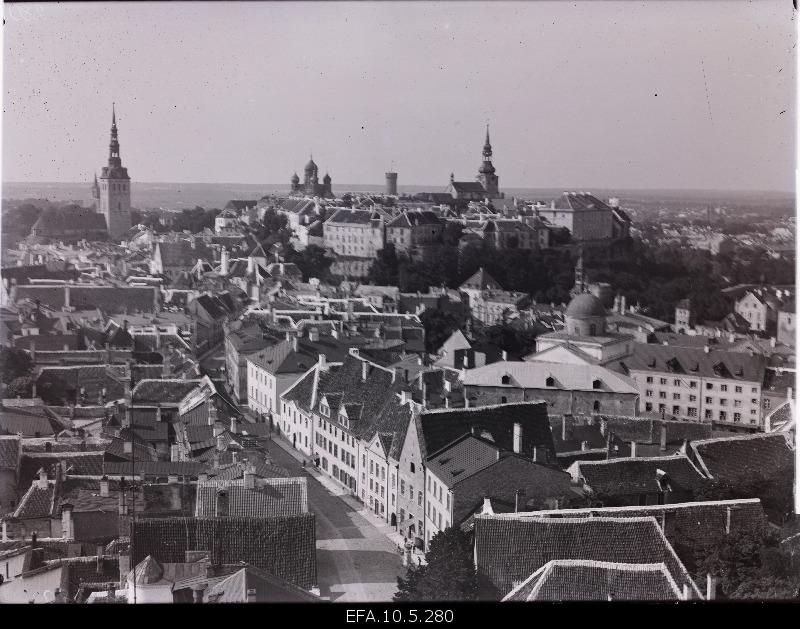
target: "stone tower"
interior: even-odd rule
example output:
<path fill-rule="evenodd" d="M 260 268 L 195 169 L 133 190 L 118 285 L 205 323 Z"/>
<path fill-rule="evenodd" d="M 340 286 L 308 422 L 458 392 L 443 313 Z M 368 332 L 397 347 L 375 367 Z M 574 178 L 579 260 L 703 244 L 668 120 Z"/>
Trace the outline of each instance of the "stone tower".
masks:
<path fill-rule="evenodd" d="M 386 185 L 385 194 L 389 196 L 397 196 L 397 181 L 398 173 L 389 171 L 385 173 Z"/>
<path fill-rule="evenodd" d="M 483 186 L 486 192 L 487 198 L 500 198 L 499 189 L 499 178 L 492 163 L 492 150 L 489 133 L 489 127 L 487 123 L 485 143 L 483 149 L 483 162 L 479 170 L 477 179 Z"/>
<path fill-rule="evenodd" d="M 126 168 L 122 166 L 120 157 L 114 106 L 112 104 L 112 115 L 111 138 L 109 148 L 108 166 L 103 167 L 99 180 L 99 204 L 96 210 L 105 216 L 107 229 L 111 240 L 119 241 L 131 227 L 130 208 L 130 178 Z"/>

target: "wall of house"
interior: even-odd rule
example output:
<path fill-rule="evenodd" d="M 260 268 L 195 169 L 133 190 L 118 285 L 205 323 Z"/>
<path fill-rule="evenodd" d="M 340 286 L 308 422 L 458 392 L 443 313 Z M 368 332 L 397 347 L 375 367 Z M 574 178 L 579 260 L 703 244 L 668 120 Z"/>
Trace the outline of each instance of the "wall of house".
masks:
<path fill-rule="evenodd" d="M 56 589 L 64 590 L 65 582 L 65 574 L 68 569 L 65 565 L 49 570 L 40 572 L 33 575 L 14 579 L 0 585 L 0 604 L 13 603 L 32 603 L 40 604 L 53 602 Z"/>
<path fill-rule="evenodd" d="M 434 474 L 431 470 L 427 470 L 426 477 L 425 502 L 426 507 L 425 518 L 426 530 L 425 535 L 426 547 L 437 533 L 449 527 L 451 522 L 452 504 L 453 497 L 450 490 L 440 477 Z"/>
<path fill-rule="evenodd" d="M 8 513 L 13 511 L 16 505 L 17 493 L 17 471 L 4 469 L 0 471 L 0 514 Z"/>
<path fill-rule="evenodd" d="M 0 574 L 3 578 L 4 585 L 14 579 L 19 578 L 22 573 L 26 555 L 24 552 L 6 559 L 0 559 Z"/>
<path fill-rule="evenodd" d="M 633 393 L 620 393 L 602 390 L 582 391 L 573 391 L 553 389 L 526 389 L 510 386 L 480 386 L 470 385 L 463 388 L 471 406 L 483 406 L 526 401 L 543 400 L 548 403 L 548 413 L 556 415 L 567 414 L 584 414 L 589 415 L 593 413 L 614 414 L 632 416 L 638 414 L 638 396 Z M 599 407 L 594 406 L 599 402 Z"/>
<path fill-rule="evenodd" d="M 416 426 L 416 422 L 412 421 L 408 428 L 398 464 L 398 521 L 399 531 L 403 536 L 424 538 L 425 527 L 424 514 L 425 468 L 422 461 Z"/>

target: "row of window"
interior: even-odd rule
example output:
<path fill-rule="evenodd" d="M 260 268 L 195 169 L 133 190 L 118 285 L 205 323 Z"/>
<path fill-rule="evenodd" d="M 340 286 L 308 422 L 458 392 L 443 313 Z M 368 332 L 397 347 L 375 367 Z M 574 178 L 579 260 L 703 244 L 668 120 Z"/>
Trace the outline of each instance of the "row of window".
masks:
<path fill-rule="evenodd" d="M 698 407 L 687 407 L 685 416 L 692 418 L 698 417 Z M 729 421 L 729 415 L 727 411 L 718 411 L 716 419 L 720 421 Z M 705 408 L 704 415 L 705 420 L 714 420 L 714 410 Z M 757 409 L 750 409 L 750 423 L 753 424 L 757 423 Z M 672 414 L 676 416 L 682 416 L 681 406 L 675 405 L 672 408 Z M 734 422 L 741 422 L 743 417 L 741 412 L 734 412 L 732 417 Z M 645 405 L 645 409 L 648 413 L 654 410 L 654 405 L 648 401 Z M 658 404 L 658 412 L 666 412 L 667 408 L 665 404 Z"/>
<path fill-rule="evenodd" d="M 698 386 L 698 382 L 693 380 L 691 381 L 676 378 L 672 380 L 672 385 L 680 387 L 685 385 L 692 389 L 696 389 Z M 662 377 L 658 379 L 660 385 L 669 385 L 669 379 Z M 725 384 L 719 385 L 719 390 L 726 393 L 729 389 L 729 385 Z M 743 386 L 735 385 L 734 390 L 735 393 L 743 393 Z M 649 384 L 654 383 L 655 378 L 652 376 L 647 376 L 645 381 Z M 706 382 L 706 390 L 714 390 L 714 383 Z M 752 387 L 750 391 L 754 394 L 758 393 L 758 387 Z"/>

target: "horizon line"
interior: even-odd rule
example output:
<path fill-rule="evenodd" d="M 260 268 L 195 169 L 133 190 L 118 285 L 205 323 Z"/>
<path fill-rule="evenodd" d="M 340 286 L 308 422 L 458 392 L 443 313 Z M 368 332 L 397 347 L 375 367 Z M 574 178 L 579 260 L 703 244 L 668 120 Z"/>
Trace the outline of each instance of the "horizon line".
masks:
<path fill-rule="evenodd" d="M 765 193 L 795 195 L 796 191 L 792 189 L 736 188 L 692 188 L 670 187 L 658 188 L 654 187 L 642 188 L 591 186 L 507 186 L 505 190 L 553 190 L 589 192 L 593 189 L 607 191 L 617 190 L 629 192 L 719 192 L 742 193 Z M 155 181 L 133 181 L 132 184 L 155 185 L 159 184 L 180 185 L 237 186 L 277 186 L 288 185 L 282 182 L 278 183 L 223 182 Z M 38 185 L 47 184 L 70 185 L 84 185 L 91 186 L 91 182 L 73 181 L 1 181 L 0 186 L 11 184 L 16 185 Z M 401 191 L 403 187 L 431 188 L 431 192 L 448 187 L 440 185 L 421 184 L 412 183 L 397 186 Z M 373 186 L 383 188 L 385 183 L 342 183 L 334 185 L 343 187 L 352 186 L 366 187 Z"/>

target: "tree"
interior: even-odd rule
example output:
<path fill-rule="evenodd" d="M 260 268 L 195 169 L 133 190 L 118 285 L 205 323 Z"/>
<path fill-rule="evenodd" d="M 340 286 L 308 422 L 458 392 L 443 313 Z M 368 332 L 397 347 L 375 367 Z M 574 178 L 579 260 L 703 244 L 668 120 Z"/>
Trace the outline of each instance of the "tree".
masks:
<path fill-rule="evenodd" d="M 25 351 L 14 348 L 2 346 L 0 349 L 0 373 L 2 373 L 2 382 L 8 384 L 20 377 L 29 375 L 32 372 L 33 364 L 29 355 Z"/>
<path fill-rule="evenodd" d="M 436 534 L 430 541 L 430 549 L 426 555 L 427 565 L 416 567 L 410 566 L 405 579 L 398 576 L 398 591 L 394 597 L 394 601 L 447 601 L 452 600 L 463 601 L 476 600 L 478 593 L 478 580 L 472 557 L 471 547 L 468 537 L 459 528 L 451 527 Z"/>
<path fill-rule="evenodd" d="M 330 270 L 333 260 L 326 255 L 325 249 L 315 245 L 310 245 L 301 252 L 295 251 L 291 246 L 285 258 L 287 262 L 296 264 L 303 274 L 304 281 L 308 281 L 312 277 L 318 278 L 322 281 L 326 281 L 330 279 Z"/>
<path fill-rule="evenodd" d="M 9 383 L 6 390 L 6 396 L 9 398 L 30 398 L 32 393 L 33 377 L 25 375 L 27 376 L 19 376 Z"/>
<path fill-rule="evenodd" d="M 469 316 L 469 308 L 462 304 L 455 304 L 445 310 L 427 309 L 419 316 L 425 330 L 426 350 L 430 353 L 436 353 L 442 345 L 454 331 L 463 327 Z"/>

